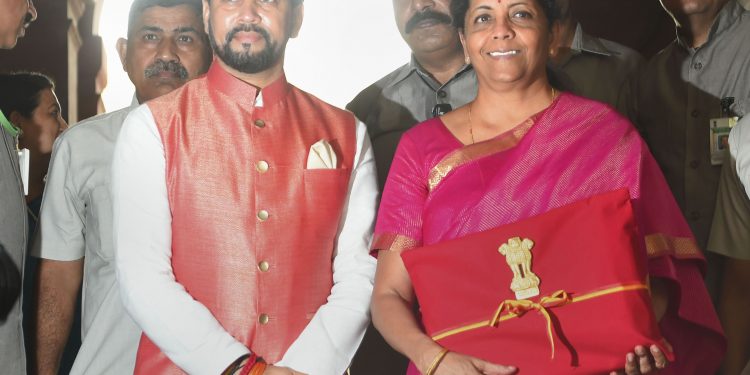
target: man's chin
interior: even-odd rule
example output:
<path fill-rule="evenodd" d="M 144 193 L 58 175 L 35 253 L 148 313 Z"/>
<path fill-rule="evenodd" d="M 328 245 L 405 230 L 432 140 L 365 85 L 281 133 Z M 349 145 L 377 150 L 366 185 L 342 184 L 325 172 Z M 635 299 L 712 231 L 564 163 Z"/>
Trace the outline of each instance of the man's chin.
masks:
<path fill-rule="evenodd" d="M 148 100 L 154 99 L 163 95 L 167 94 L 183 85 L 184 81 L 176 79 L 168 82 L 161 80 L 158 82 L 153 84 L 146 94 Z"/>
<path fill-rule="evenodd" d="M 447 33 L 436 32 L 434 33 L 426 33 L 418 34 L 414 33 L 410 35 L 410 38 L 406 40 L 412 51 L 427 53 L 445 49 L 451 49 L 460 48 L 460 42 L 457 36 Z"/>
<path fill-rule="evenodd" d="M 259 54 L 264 50 L 257 48 L 260 46 L 253 46 L 247 45 L 247 46 L 240 44 L 230 44 L 230 50 L 233 56 L 240 57 L 240 56 L 245 59 L 253 58 Z"/>
<path fill-rule="evenodd" d="M 20 38 L 24 37 L 25 35 L 25 29 L 21 27 L 14 37 L 13 34 L 8 33 L 8 38 L 4 39 L 5 40 L 0 40 L 0 49 L 10 49 L 14 48 L 17 44 Z"/>
<path fill-rule="evenodd" d="M 17 45 L 18 39 L 16 38 L 9 39 L 10 40 L 0 40 L 0 49 L 10 49 L 14 48 Z"/>

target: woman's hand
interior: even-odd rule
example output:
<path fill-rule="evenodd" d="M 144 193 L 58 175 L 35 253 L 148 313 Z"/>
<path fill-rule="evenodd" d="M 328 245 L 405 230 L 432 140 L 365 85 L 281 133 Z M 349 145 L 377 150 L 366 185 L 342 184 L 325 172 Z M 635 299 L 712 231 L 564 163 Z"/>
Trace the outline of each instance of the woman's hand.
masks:
<path fill-rule="evenodd" d="M 662 351 L 656 345 L 652 345 L 648 350 L 643 346 L 635 346 L 634 352 L 626 353 L 626 360 L 624 370 L 610 372 L 610 375 L 620 375 L 624 374 L 629 375 L 650 374 L 654 374 L 667 366 L 668 360 Z"/>
<path fill-rule="evenodd" d="M 506 366 L 494 364 L 480 359 L 456 353 L 449 352 L 439 365 L 434 373 L 436 375 L 508 375 L 517 373 L 517 369 L 512 366 Z"/>

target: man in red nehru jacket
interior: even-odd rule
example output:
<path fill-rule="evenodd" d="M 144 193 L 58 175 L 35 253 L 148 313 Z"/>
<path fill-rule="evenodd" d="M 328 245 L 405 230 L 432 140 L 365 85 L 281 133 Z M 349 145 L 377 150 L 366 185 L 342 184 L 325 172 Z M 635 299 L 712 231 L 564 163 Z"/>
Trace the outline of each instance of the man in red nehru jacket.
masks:
<path fill-rule="evenodd" d="M 283 69 L 285 47 L 288 39 L 297 35 L 303 19 L 303 0 L 204 0 L 204 20 L 216 58 L 206 75 L 133 111 L 123 125 L 113 157 L 113 187 L 115 258 L 124 306 L 143 330 L 136 360 L 135 374 L 295 374 L 328 375 L 344 373 L 367 327 L 375 261 L 368 253 L 376 207 L 377 191 L 373 156 L 364 125 L 351 114 L 327 104 L 287 83 Z"/>

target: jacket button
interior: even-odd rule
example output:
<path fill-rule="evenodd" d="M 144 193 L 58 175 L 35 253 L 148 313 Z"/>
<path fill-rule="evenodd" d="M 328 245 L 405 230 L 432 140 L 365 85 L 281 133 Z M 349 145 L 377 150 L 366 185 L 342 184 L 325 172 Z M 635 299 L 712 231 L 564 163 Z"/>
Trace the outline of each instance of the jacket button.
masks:
<path fill-rule="evenodd" d="M 262 272 L 267 272 L 270 268 L 270 264 L 266 261 L 262 261 L 258 263 L 258 269 Z"/>
<path fill-rule="evenodd" d="M 260 324 L 265 325 L 269 322 L 269 317 L 268 315 L 264 313 L 265 314 L 260 314 L 258 320 Z"/>
<path fill-rule="evenodd" d="M 269 163 L 265 161 L 262 160 L 256 163 L 256 170 L 261 173 L 264 173 L 268 171 L 269 167 Z"/>
<path fill-rule="evenodd" d="M 257 218 L 262 222 L 268 220 L 269 216 L 269 215 L 268 211 L 264 210 L 260 210 L 257 214 Z"/>

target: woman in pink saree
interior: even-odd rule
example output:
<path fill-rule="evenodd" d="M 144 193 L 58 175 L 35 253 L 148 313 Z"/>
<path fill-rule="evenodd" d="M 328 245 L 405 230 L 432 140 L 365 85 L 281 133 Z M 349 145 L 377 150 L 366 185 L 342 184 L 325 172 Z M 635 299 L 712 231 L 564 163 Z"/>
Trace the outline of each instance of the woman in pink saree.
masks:
<path fill-rule="evenodd" d="M 655 347 L 635 347 L 632 353 L 623 353 L 623 373 L 712 374 L 718 369 L 725 346 L 721 329 L 701 277 L 705 261 L 657 165 L 632 124 L 604 104 L 556 91 L 548 83 L 545 67 L 551 33 L 550 26 L 554 10 L 551 0 L 453 0 L 451 11 L 466 51 L 477 73 L 480 87 L 475 101 L 444 116 L 424 122 L 406 133 L 399 144 L 382 198 L 373 246 L 379 256 L 372 310 L 374 324 L 392 346 L 413 361 L 408 374 L 511 374 L 517 371 L 511 363 L 500 365 L 444 350 L 422 331 L 413 310 L 415 298 L 409 277 L 399 254 L 402 250 L 443 242 L 511 223 L 596 195 L 622 188 L 629 190 L 642 241 L 642 250 L 648 253 L 653 307 L 663 335 L 673 347 L 677 361 L 667 366 L 665 356 Z"/>

